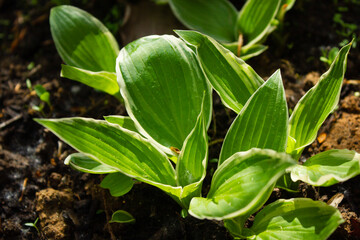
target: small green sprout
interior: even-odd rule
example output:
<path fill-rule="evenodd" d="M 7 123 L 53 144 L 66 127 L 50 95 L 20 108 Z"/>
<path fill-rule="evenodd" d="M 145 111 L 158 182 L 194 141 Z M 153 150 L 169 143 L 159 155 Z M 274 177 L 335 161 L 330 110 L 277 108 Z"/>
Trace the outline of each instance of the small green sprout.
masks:
<path fill-rule="evenodd" d="M 133 223 L 135 222 L 135 218 L 129 213 L 123 210 L 118 210 L 112 214 L 112 217 L 109 223 Z"/>
<path fill-rule="evenodd" d="M 33 87 L 30 79 L 26 79 L 26 85 L 28 89 L 32 92 L 34 90 L 36 94 L 42 102 L 37 107 L 36 105 L 32 106 L 32 109 L 41 113 L 44 114 L 44 112 L 43 111 L 45 106 L 44 103 L 46 103 L 49 107 L 51 110 L 52 106 L 50 100 L 50 94 L 42 85 L 38 84 Z"/>
<path fill-rule="evenodd" d="M 40 233 L 40 232 L 37 226 L 36 226 L 39 219 L 40 218 L 36 218 L 36 220 L 32 223 L 28 222 L 30 223 L 25 223 L 24 225 L 26 226 L 35 228 L 39 235 Z"/>
<path fill-rule="evenodd" d="M 29 71 L 33 69 L 35 67 L 35 63 L 33 61 L 31 62 L 27 65 L 27 70 L 29 70 Z"/>
<path fill-rule="evenodd" d="M 320 58 L 321 61 L 325 63 L 326 63 L 327 66 L 330 66 L 335 59 L 339 51 L 339 48 L 335 47 L 334 47 L 329 50 L 327 49 L 321 49 L 322 56 Z"/>

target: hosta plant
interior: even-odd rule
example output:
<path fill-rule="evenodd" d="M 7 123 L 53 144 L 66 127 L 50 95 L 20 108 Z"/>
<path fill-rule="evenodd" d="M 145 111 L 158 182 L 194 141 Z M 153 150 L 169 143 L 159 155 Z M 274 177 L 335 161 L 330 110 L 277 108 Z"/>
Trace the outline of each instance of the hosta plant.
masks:
<path fill-rule="evenodd" d="M 193 198 L 190 204 L 190 214 L 199 218 L 225 220 L 225 225 L 235 237 L 256 238 L 262 239 L 266 236 L 270 236 L 280 239 L 286 238 L 283 226 L 279 223 L 286 220 L 289 226 L 299 232 L 298 238 L 324 239 L 330 234 L 329 229 L 334 230 L 341 221 L 339 213 L 325 204 L 314 203 L 313 209 L 309 200 L 280 200 L 278 204 L 270 205 L 259 213 L 255 218 L 255 223 L 262 222 L 264 217 L 272 223 L 259 228 L 256 224 L 249 230 L 243 230 L 244 221 L 264 204 L 270 195 L 275 185 L 286 188 L 290 187 L 288 174 L 281 177 L 287 171 L 293 181 L 300 180 L 315 186 L 328 186 L 345 181 L 359 174 L 360 156 L 355 151 L 343 150 L 329 150 L 312 157 L 303 164 L 290 165 L 291 159 L 298 160 L 304 148 L 313 142 L 321 125 L 338 104 L 343 79 L 346 67 L 346 59 L 351 43 L 340 50 L 329 70 L 322 75 L 318 83 L 306 93 L 296 106 L 289 119 L 285 95 L 280 74 L 277 72 L 264 83 L 251 68 L 211 38 L 197 32 L 185 31 L 177 31 L 179 35 L 190 44 L 196 47 L 197 55 L 208 78 L 214 89 L 218 92 L 224 103 L 239 114 L 233 122 L 224 140 L 219 159 L 219 166 L 214 175 L 209 193 L 206 198 L 198 197 Z M 255 156 L 263 154 L 263 150 L 255 149 L 271 149 L 275 151 L 278 160 L 272 162 L 268 160 L 261 165 Z M 323 225 L 317 225 L 319 217 L 329 218 L 331 214 L 330 222 Z M 280 159 L 288 159 L 287 166 L 280 167 Z M 316 227 L 311 230 L 306 228 L 306 224 Z M 306 230 L 310 235 L 303 234 Z M 251 97 L 246 101 L 246 95 Z M 267 214 L 262 213 L 266 208 Z M 215 67 L 216 63 L 222 67 Z M 269 206 L 278 206 L 273 208 Z"/>
<path fill-rule="evenodd" d="M 223 43 L 226 47 L 239 56 L 244 60 L 248 59 L 261 53 L 268 48 L 262 44 L 265 38 L 276 29 L 277 25 L 282 22 L 286 11 L 290 10 L 294 4 L 296 0 L 247 0 L 240 12 L 235 8 L 229 0 L 168 0 L 170 6 L 176 17 L 187 27 L 201 32 L 210 36 Z"/>
<path fill-rule="evenodd" d="M 300 239 L 325 239 L 343 221 L 338 210 L 321 202 L 304 199 L 279 200 L 268 205 L 257 214 L 253 226 L 249 229 L 242 228 L 246 219 L 260 209 L 268 199 L 274 187 L 286 173 L 290 172 L 294 180 L 300 179 L 311 184 L 324 186 L 345 180 L 359 173 L 359 162 L 357 153 L 346 150 L 333 150 L 316 156 L 308 160 L 309 164 L 299 165 L 295 163 L 305 146 L 313 141 L 319 127 L 337 103 L 345 68 L 349 45 L 343 48 L 328 71 L 314 88 L 304 96 L 289 118 L 280 71 L 275 72 L 266 82 L 248 65 L 210 37 L 191 31 L 177 31 L 186 42 L 171 36 L 148 36 L 129 44 L 121 50 L 116 63 L 117 78 L 129 117 L 119 116 L 109 116 L 102 120 L 82 118 L 37 119 L 38 122 L 49 129 L 79 152 L 69 156 L 66 162 L 78 170 L 94 173 L 109 173 L 107 182 L 103 183 L 114 194 L 123 194 L 131 189 L 133 179 L 150 184 L 163 190 L 193 216 L 202 219 L 224 220 L 225 226 L 237 238 L 261 239 L 272 237 L 281 239 L 295 236 Z M 206 172 L 208 149 L 207 132 L 211 117 L 211 86 L 217 91 L 225 104 L 239 114 L 229 129 L 220 154 L 219 166 L 214 175 L 207 198 L 201 197 L 201 188 Z M 334 172 L 334 167 L 342 170 Z M 325 162 L 325 157 L 331 161 Z"/>
<path fill-rule="evenodd" d="M 122 49 L 117 59 L 117 71 L 119 84 L 130 117 L 114 116 L 105 117 L 106 121 L 82 118 L 48 119 L 36 120 L 80 152 L 70 156 L 67 162 L 78 170 L 94 173 L 110 173 L 109 178 L 118 178 L 117 182 L 124 187 L 119 190 L 122 194 L 130 189 L 132 182 L 130 178 L 153 185 L 163 190 L 178 202 L 184 209 L 188 208 L 191 198 L 195 196 L 200 196 L 202 182 L 205 176 L 208 152 L 206 132 L 210 123 L 211 115 L 211 89 L 200 67 L 195 54 L 183 41 L 171 36 L 150 36 L 138 40 L 128 45 Z M 175 168 L 170 159 L 177 163 Z M 110 189 L 115 188 L 108 185 Z"/>

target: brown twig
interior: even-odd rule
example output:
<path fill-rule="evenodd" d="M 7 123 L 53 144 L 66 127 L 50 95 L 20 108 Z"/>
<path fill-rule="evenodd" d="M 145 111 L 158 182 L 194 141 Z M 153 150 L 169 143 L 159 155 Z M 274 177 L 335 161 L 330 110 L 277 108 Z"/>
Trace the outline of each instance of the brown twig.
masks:
<path fill-rule="evenodd" d="M 17 115 L 14 117 L 0 124 L 0 129 L 4 128 L 14 122 L 22 118 L 23 116 L 24 115 L 21 114 Z"/>
<path fill-rule="evenodd" d="M 26 187 L 28 179 L 29 178 L 25 178 L 23 183 L 21 195 L 18 201 L 21 202 L 23 199 L 24 194 Z"/>

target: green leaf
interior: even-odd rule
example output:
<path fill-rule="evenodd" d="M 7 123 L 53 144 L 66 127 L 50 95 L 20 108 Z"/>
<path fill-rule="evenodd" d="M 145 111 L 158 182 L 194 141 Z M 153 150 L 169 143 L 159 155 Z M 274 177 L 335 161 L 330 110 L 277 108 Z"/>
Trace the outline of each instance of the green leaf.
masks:
<path fill-rule="evenodd" d="M 237 152 L 246 151 L 252 148 L 272 149 L 279 152 L 285 152 L 288 130 L 288 112 L 285 94 L 279 69 L 254 93 L 230 127 L 226 136 L 220 153 L 219 164 L 220 165 L 228 158 Z"/>
<path fill-rule="evenodd" d="M 109 189 L 111 195 L 115 197 L 118 197 L 124 195 L 129 192 L 132 188 L 134 183 L 132 179 L 132 178 L 129 177 L 121 173 L 117 172 L 116 173 L 112 173 L 107 175 L 102 181 L 100 185 L 103 188 Z"/>
<path fill-rule="evenodd" d="M 319 82 L 302 97 L 296 106 L 290 118 L 289 123 L 290 130 L 289 135 L 295 140 L 295 144 L 293 144 L 287 148 L 287 152 L 292 154 L 294 156 L 299 156 L 304 148 L 315 140 L 318 130 L 330 113 L 334 110 L 338 103 L 340 95 L 343 80 L 346 68 L 347 56 L 351 46 L 351 43 L 341 49 L 328 71 L 321 76 Z"/>
<path fill-rule="evenodd" d="M 284 174 L 287 168 L 295 164 L 295 161 L 288 155 L 284 153 L 278 153 L 272 150 L 266 149 L 260 149 L 254 148 L 248 151 L 236 153 L 228 159 L 218 168 L 214 174 L 209 193 L 207 198 L 200 198 L 196 197 L 191 200 L 189 213 L 200 219 L 213 219 L 220 220 L 233 218 L 244 215 L 250 215 L 261 207 L 268 199 L 278 178 Z"/>
<path fill-rule="evenodd" d="M 139 39 L 129 44 L 122 49 L 117 60 L 117 73 L 122 95 L 124 96 L 126 107 L 130 117 L 134 120 L 139 129 L 140 133 L 163 146 L 162 150 L 171 155 L 170 147 L 181 149 L 184 141 L 194 127 L 201 108 L 203 96 L 205 91 L 204 116 L 205 124 L 208 128 L 211 118 L 211 89 L 198 63 L 194 52 L 182 41 L 172 36 L 166 35 L 162 36 L 150 36 Z"/>
<path fill-rule="evenodd" d="M 256 90 L 264 82 L 260 76 L 258 76 L 254 70 L 242 60 L 236 57 L 235 55 L 211 38 L 198 32 L 190 31 L 176 31 L 177 34 L 188 43 L 197 47 L 197 54 L 201 64 L 211 84 L 220 96 L 224 105 L 239 113 L 242 108 L 250 97 Z"/>
<path fill-rule="evenodd" d="M 36 85 L 35 85 L 34 89 L 37 95 L 40 99 L 42 101 L 46 103 L 50 106 L 51 106 L 50 97 L 50 93 L 47 91 L 46 90 L 42 85 L 38 84 Z"/>
<path fill-rule="evenodd" d="M 245 41 L 245 45 L 252 45 L 259 42 L 266 34 L 270 26 L 271 28 L 271 23 L 275 17 L 280 6 L 281 0 L 266 0 L 268 1 L 260 0 L 248 0 L 243 7 L 240 12 L 237 19 L 236 30 L 236 35 L 243 34 Z"/>
<path fill-rule="evenodd" d="M 63 118 L 61 119 L 36 119 L 36 121 L 53 132 L 60 138 L 79 152 L 83 153 L 97 161 L 109 166 L 128 176 L 147 183 L 160 187 L 165 187 L 161 185 L 176 186 L 175 177 L 175 171 L 164 153 L 160 152 L 145 139 L 138 134 L 104 121 L 82 118 Z"/>
<path fill-rule="evenodd" d="M 133 120 L 130 117 L 117 115 L 110 115 L 108 116 L 104 116 L 104 118 L 107 122 L 119 125 L 121 127 L 129 130 L 134 132 L 138 132 L 138 131 Z"/>
<path fill-rule="evenodd" d="M 201 111 L 199 115 L 195 126 L 185 141 L 182 149 L 178 158 L 176 168 L 176 174 L 177 184 L 180 186 L 186 186 L 190 184 L 194 183 L 205 177 L 207 163 L 208 151 L 207 131 L 203 115 L 203 111 Z"/>
<path fill-rule="evenodd" d="M 67 65 L 62 65 L 61 76 L 66 78 L 80 82 L 98 90 L 105 92 L 111 95 L 114 95 L 121 98 L 120 96 L 120 92 L 117 80 L 116 74 L 113 72 L 108 72 L 104 71 L 98 72 L 94 72 L 74 67 Z"/>
<path fill-rule="evenodd" d="M 295 4 L 296 0 L 282 0 L 281 3 L 281 4 L 278 11 L 276 18 L 277 19 L 281 22 L 285 21 L 284 20 L 285 13 L 290 10 L 293 6 Z"/>
<path fill-rule="evenodd" d="M 135 222 L 135 218 L 129 213 L 123 210 L 119 210 L 115 212 L 114 212 L 110 221 L 108 222 L 111 223 L 133 223 Z"/>
<path fill-rule="evenodd" d="M 50 26 L 51 32 L 57 51 L 65 63 L 72 66 L 95 72 L 102 71 L 115 72 L 115 64 L 116 58 L 119 52 L 119 48 L 115 39 L 109 30 L 97 19 L 88 13 L 78 8 L 72 6 L 62 5 L 51 9 L 50 16 Z"/>
<path fill-rule="evenodd" d="M 89 173 L 96 174 L 100 174 L 113 173 L 118 171 L 112 167 L 101 163 L 86 155 L 82 153 L 73 153 L 75 154 L 70 154 L 64 161 L 65 165 L 69 165 L 73 168 L 79 171 Z"/>
<path fill-rule="evenodd" d="M 327 239 L 340 224 L 344 222 L 339 211 L 337 209 L 322 202 L 304 198 L 288 199 L 287 201 L 282 199 L 268 205 L 256 215 L 253 225 L 250 229 L 254 235 L 251 239 L 255 239 L 259 240 L 266 239 L 302 239 L 323 240 Z"/>
<path fill-rule="evenodd" d="M 302 165 L 298 165 L 291 169 L 291 179 L 294 181 L 300 180 L 314 186 L 330 186 L 337 183 L 345 181 L 360 174 L 360 155 L 354 151 L 346 150 L 335 150 L 335 149 L 320 153 L 314 156 L 309 159 Z"/>
<path fill-rule="evenodd" d="M 266 51 L 268 47 L 261 44 L 256 44 L 252 45 L 249 45 L 241 47 L 240 54 L 238 57 L 239 57 L 244 61 L 245 61 L 251 58 L 259 55 L 265 51 Z M 226 44 L 222 44 L 222 45 L 236 55 L 238 54 L 238 46 L 239 48 L 238 42 L 233 42 L 235 43 Z"/>
<path fill-rule="evenodd" d="M 177 185 L 183 187 L 181 198 L 184 205 L 188 207 L 192 197 L 201 195 L 201 189 L 202 183 L 206 175 L 206 171 L 208 156 L 208 143 L 207 130 L 202 109 L 198 117 L 196 124 L 194 128 L 186 139 L 177 161 L 176 168 L 176 175 Z"/>
<path fill-rule="evenodd" d="M 237 11 L 233 5 L 227 0 L 169 0 L 169 3 L 174 14 L 182 23 L 190 29 L 197 30 L 214 38 L 218 40 L 218 41 L 231 42 L 236 40 L 234 33 L 234 29 L 236 22 L 237 15 Z"/>

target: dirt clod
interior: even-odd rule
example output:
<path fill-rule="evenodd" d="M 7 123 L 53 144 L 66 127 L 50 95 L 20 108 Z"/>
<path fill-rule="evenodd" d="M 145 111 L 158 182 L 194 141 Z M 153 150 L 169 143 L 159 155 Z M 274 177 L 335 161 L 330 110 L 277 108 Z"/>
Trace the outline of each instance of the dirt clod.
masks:
<path fill-rule="evenodd" d="M 39 191 L 36 195 L 36 210 L 39 217 L 40 227 L 43 234 L 47 239 L 70 239 L 71 237 L 70 231 L 71 227 L 68 221 L 64 216 L 66 216 L 65 212 L 72 208 L 73 202 L 73 193 L 69 190 L 60 191 L 50 188 Z"/>

